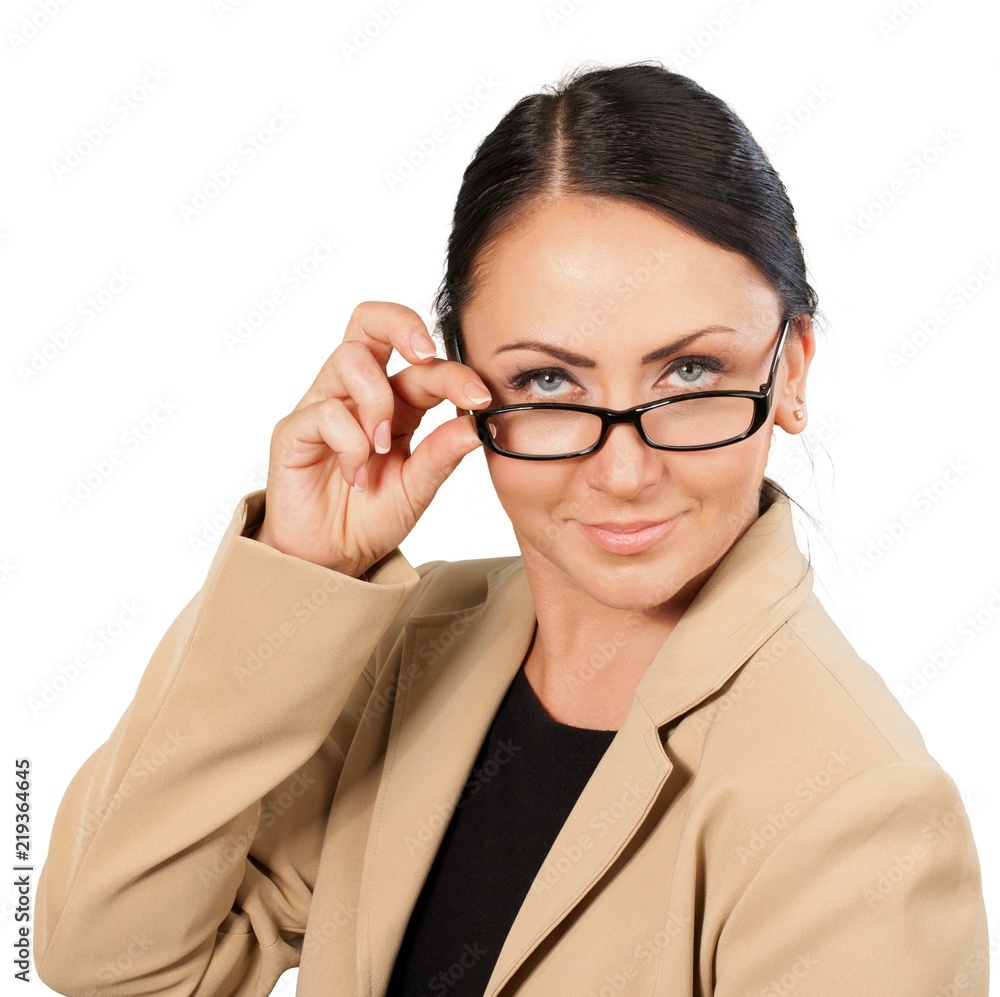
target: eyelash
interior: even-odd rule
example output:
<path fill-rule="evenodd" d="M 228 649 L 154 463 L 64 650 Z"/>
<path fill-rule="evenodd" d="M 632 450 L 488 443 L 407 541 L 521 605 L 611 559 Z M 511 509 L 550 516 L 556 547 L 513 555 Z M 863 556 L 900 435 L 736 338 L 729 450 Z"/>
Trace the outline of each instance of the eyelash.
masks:
<path fill-rule="evenodd" d="M 553 374 L 569 382 L 576 383 L 565 369 L 557 367 L 545 367 L 541 368 L 522 368 L 504 382 L 511 391 L 520 391 L 531 381 L 540 376 Z M 728 366 L 716 358 L 704 356 L 686 356 L 671 363 L 663 372 L 658 380 L 673 373 L 684 365 L 693 364 L 699 366 L 711 373 L 724 373 L 728 371 Z"/>

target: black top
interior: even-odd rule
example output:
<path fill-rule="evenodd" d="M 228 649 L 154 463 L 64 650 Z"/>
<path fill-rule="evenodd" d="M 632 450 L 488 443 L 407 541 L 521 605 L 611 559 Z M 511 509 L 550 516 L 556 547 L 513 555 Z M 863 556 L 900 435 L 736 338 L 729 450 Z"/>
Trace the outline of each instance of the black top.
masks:
<path fill-rule="evenodd" d="M 547 713 L 528 681 L 522 664 L 509 688 L 488 731 L 412 913 L 390 980 L 387 997 L 482 997 L 512 923 L 538 871 L 562 825 L 616 732 L 576 727 L 559 722 Z"/>

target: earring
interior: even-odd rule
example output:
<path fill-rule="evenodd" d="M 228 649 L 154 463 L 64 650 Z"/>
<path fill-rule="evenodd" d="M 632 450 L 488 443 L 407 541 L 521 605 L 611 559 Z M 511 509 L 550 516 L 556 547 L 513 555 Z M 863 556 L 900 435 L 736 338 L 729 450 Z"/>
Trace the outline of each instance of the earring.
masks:
<path fill-rule="evenodd" d="M 799 405 L 804 404 L 804 400 L 801 395 L 796 395 L 795 400 Z"/>
<path fill-rule="evenodd" d="M 804 414 L 801 409 L 797 409 L 793 411 L 793 416 L 796 421 L 800 421 L 804 418 Z"/>

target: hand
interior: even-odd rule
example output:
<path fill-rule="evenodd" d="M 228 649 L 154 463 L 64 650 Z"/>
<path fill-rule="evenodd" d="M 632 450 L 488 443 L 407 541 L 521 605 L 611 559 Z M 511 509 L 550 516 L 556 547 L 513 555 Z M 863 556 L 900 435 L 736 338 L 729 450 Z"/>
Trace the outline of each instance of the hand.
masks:
<path fill-rule="evenodd" d="M 480 444 L 472 415 L 459 415 L 434 429 L 411 454 L 409 443 L 426 410 L 447 398 L 462 410 L 488 406 L 490 394 L 470 366 L 416 353 L 418 349 L 430 355 L 435 346 L 416 311 L 394 302 L 365 301 L 356 307 L 348 323 L 344 339 L 324 363 L 316 379 L 293 411 L 277 423 L 271 439 L 264 518 L 254 538 L 283 552 L 358 577 L 407 537 L 439 488 L 465 455 Z M 393 347 L 412 364 L 390 377 L 384 372 Z"/>

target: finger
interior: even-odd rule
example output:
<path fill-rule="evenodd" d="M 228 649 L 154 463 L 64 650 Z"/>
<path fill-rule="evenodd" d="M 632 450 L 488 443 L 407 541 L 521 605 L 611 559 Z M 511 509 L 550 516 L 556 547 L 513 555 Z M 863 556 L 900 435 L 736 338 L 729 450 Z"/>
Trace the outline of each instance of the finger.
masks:
<path fill-rule="evenodd" d="M 436 347 L 422 319 L 413 309 L 395 302 L 366 301 L 359 304 L 350 317 L 342 343 L 357 342 L 369 350 L 384 372 L 394 347 L 410 364 L 420 365 L 433 358 Z M 314 382 L 299 404 L 306 405 L 337 393 L 328 389 L 331 370 L 337 365 L 336 348 L 324 363 Z M 416 342 L 411 338 L 416 334 Z"/>
<path fill-rule="evenodd" d="M 491 404 L 492 398 L 488 389 L 473 369 L 456 361 L 440 359 L 419 367 L 407 367 L 388 378 L 396 399 L 393 421 L 393 435 L 401 435 L 414 431 L 425 411 L 446 399 L 455 403 L 458 416 L 469 410 L 482 408 Z"/>
<path fill-rule="evenodd" d="M 471 415 L 462 415 L 437 427 L 423 439 L 403 465 L 403 485 L 414 513 L 418 516 L 426 509 L 442 484 L 455 469 L 466 454 L 481 445 Z"/>
<path fill-rule="evenodd" d="M 339 398 L 356 418 L 372 447 L 379 453 L 386 453 L 389 449 L 394 402 L 393 390 L 384 370 L 370 351 L 359 341 L 350 341 L 341 344 L 334 352 L 326 381 L 322 388 L 325 396 Z"/>
<path fill-rule="evenodd" d="M 370 456 L 369 441 L 355 418 L 341 399 L 331 398 L 294 411 L 279 422 L 272 439 L 271 458 L 277 466 L 292 468 L 306 467 L 328 457 L 332 451 L 336 456 L 343 477 L 349 485 L 354 483 L 358 469 L 366 464 Z"/>

